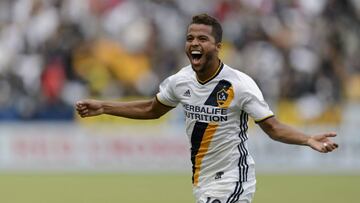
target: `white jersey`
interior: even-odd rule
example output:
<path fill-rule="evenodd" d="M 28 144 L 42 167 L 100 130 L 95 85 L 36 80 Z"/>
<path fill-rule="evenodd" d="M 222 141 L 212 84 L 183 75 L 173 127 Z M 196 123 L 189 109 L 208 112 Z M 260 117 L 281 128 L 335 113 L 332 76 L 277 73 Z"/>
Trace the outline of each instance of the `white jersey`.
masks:
<path fill-rule="evenodd" d="M 195 73 L 192 69 L 191 65 L 183 68 L 177 73 L 167 78 L 160 86 L 160 90 L 156 97 L 159 102 L 167 106 L 174 107 L 180 103 L 183 107 L 186 120 L 186 130 L 188 137 L 191 142 L 191 159 L 193 166 L 193 184 L 195 188 L 210 185 L 214 182 L 234 182 L 238 181 L 243 182 L 248 181 L 248 177 L 254 178 L 254 162 L 248 152 L 246 142 L 248 138 L 247 134 L 248 124 L 248 114 L 256 121 L 260 121 L 272 116 L 273 114 L 268 105 L 264 100 L 261 92 L 256 84 L 249 76 L 222 63 L 215 74 L 208 81 L 199 81 Z"/>

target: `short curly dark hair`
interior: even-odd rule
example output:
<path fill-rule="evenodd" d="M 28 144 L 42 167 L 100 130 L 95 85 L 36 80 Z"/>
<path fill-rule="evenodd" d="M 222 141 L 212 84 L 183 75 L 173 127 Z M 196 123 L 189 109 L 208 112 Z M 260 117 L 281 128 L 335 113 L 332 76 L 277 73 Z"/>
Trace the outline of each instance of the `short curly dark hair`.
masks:
<path fill-rule="evenodd" d="M 216 43 L 220 43 L 222 40 L 222 34 L 223 32 L 222 27 L 218 20 L 215 18 L 204 13 L 202 14 L 196 15 L 192 17 L 192 22 L 189 24 L 202 24 L 207 25 L 212 27 L 212 35 L 214 36 L 215 40 Z"/>

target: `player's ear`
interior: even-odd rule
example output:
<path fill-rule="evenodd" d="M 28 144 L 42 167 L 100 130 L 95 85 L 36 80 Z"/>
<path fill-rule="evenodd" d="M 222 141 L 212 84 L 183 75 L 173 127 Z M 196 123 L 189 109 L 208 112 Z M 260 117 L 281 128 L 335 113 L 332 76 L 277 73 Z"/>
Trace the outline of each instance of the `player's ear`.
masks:
<path fill-rule="evenodd" d="M 220 51 L 222 47 L 222 43 L 220 42 L 219 41 L 216 45 L 216 50 L 219 52 Z"/>

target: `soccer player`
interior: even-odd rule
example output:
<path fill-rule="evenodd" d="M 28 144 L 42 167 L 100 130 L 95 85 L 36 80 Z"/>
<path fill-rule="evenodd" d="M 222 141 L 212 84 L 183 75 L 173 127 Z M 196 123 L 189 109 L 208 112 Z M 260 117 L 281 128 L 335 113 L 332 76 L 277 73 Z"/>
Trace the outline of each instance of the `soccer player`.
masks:
<path fill-rule="evenodd" d="M 193 176 L 193 191 L 197 203 L 251 203 L 255 190 L 255 177 L 254 162 L 247 148 L 247 142 L 248 116 L 251 116 L 262 129 L 267 134 L 273 139 L 284 143 L 308 146 L 317 151 L 324 153 L 331 152 L 339 146 L 329 138 L 336 136 L 335 132 L 331 132 L 314 135 L 307 135 L 278 121 L 264 99 L 260 90 L 254 81 L 247 75 L 226 65 L 219 59 L 218 55 L 221 48 L 222 32 L 222 27 L 216 19 L 206 14 L 202 14 L 193 17 L 187 29 L 185 51 L 191 64 L 183 68 L 177 73 L 169 77 L 161 83 L 159 93 L 152 99 L 143 101 L 125 102 L 117 102 L 93 100 L 83 100 L 77 102 L 76 109 L 81 117 L 87 117 L 105 114 L 135 119 L 157 119 L 181 103 L 184 110 L 187 136 L 191 142 L 191 156 Z"/>

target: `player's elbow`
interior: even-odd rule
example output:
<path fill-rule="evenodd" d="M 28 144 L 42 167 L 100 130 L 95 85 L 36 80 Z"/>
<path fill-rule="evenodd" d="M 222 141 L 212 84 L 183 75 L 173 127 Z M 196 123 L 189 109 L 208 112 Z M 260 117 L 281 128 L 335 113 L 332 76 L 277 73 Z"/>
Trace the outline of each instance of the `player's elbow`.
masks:
<path fill-rule="evenodd" d="M 156 99 L 151 100 L 153 101 L 149 101 L 149 104 L 148 104 L 146 109 L 147 113 L 148 114 L 150 119 L 158 119 L 168 112 L 168 111 L 172 109 L 173 108 L 166 107 L 163 105 L 159 103 L 158 103 Z"/>
<path fill-rule="evenodd" d="M 270 118 L 265 121 L 260 123 L 259 124 L 262 129 L 271 139 L 276 140 L 281 140 L 282 138 L 281 133 L 280 133 L 282 126 L 281 128 L 281 123 L 279 123 L 276 119 L 272 118 Z"/>
<path fill-rule="evenodd" d="M 160 113 L 150 106 L 145 110 L 145 115 L 146 119 L 159 119 L 163 114 Z"/>
<path fill-rule="evenodd" d="M 162 117 L 162 115 L 158 113 L 153 113 L 151 119 L 160 119 L 158 118 Z"/>

